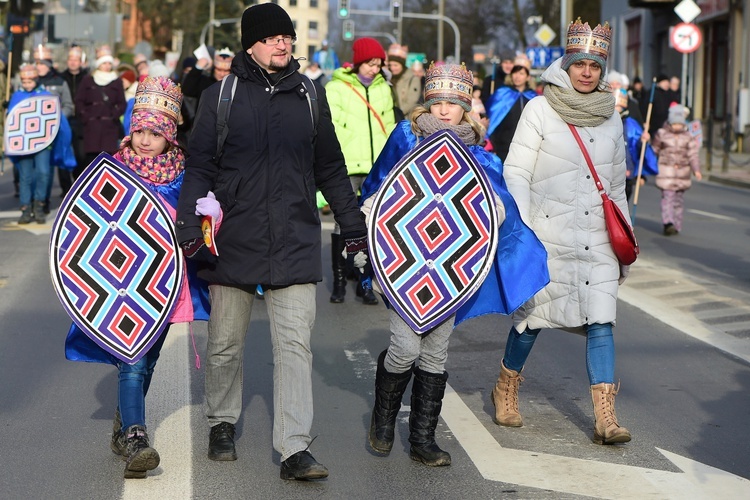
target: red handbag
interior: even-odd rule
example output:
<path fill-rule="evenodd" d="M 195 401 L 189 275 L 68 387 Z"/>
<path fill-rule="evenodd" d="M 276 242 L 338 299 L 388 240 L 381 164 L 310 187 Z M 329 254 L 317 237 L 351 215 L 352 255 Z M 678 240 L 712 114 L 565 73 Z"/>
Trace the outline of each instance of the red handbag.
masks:
<path fill-rule="evenodd" d="M 635 236 L 631 226 L 622 212 L 619 208 L 608 196 L 605 191 L 586 148 L 581 139 L 574 125 L 568 124 L 568 125 L 580 148 L 584 156 L 602 200 L 605 222 L 614 253 L 620 264 L 628 265 L 632 264 L 636 260 L 640 250 Z"/>

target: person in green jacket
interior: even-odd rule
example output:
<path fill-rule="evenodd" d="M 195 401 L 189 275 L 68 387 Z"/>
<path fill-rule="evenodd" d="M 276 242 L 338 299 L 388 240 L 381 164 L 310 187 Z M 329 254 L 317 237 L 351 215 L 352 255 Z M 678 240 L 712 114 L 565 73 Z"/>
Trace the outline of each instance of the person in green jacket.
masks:
<path fill-rule="evenodd" d="M 359 193 L 361 186 L 395 126 L 394 105 L 391 88 L 382 71 L 382 67 L 386 58 L 385 51 L 378 41 L 372 38 L 358 38 L 353 44 L 353 67 L 334 70 L 331 81 L 326 84 L 325 88 L 337 137 L 345 158 L 349 177 L 355 194 Z M 346 260 L 342 255 L 344 247 L 344 239 L 337 224 L 332 235 L 333 292 L 329 300 L 333 303 L 343 303 L 346 291 Z M 379 303 L 373 291 L 368 277 L 360 277 L 356 294 L 362 297 L 364 304 L 375 305 Z"/>

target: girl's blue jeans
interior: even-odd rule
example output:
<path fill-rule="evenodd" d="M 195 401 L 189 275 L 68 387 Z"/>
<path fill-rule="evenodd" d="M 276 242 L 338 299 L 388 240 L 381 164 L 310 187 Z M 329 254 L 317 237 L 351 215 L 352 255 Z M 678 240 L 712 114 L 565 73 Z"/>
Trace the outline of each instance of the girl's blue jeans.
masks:
<path fill-rule="evenodd" d="M 51 149 L 47 148 L 32 155 L 23 156 L 19 158 L 16 164 L 19 174 L 19 201 L 22 206 L 30 206 L 33 201 L 44 201 L 46 198 L 48 185 L 51 181 L 50 176 L 50 167 Z"/>
<path fill-rule="evenodd" d="M 133 425 L 145 425 L 145 398 L 149 388 L 155 366 L 168 331 L 168 326 L 148 352 L 137 362 L 131 365 L 121 361 L 117 364 L 119 373 L 118 402 L 121 415 L 123 431 Z"/>
<path fill-rule="evenodd" d="M 601 383 L 614 383 L 614 366 L 615 362 L 614 343 L 611 323 L 586 325 L 586 364 L 590 385 L 595 385 Z M 513 326 L 510 331 L 506 345 L 503 363 L 508 370 L 520 371 L 524 366 L 539 333 L 540 329 L 527 329 L 520 334 Z"/>

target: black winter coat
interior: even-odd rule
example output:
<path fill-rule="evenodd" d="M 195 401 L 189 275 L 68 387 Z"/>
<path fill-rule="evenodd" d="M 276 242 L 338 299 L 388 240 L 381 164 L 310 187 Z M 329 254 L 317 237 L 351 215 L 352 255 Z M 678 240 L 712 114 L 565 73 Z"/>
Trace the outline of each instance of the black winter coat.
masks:
<path fill-rule="evenodd" d="M 220 256 L 216 265 L 206 265 L 199 272 L 200 277 L 212 283 L 228 285 L 267 285 L 277 287 L 321 281 L 321 229 L 316 200 L 316 187 L 325 196 L 343 233 L 365 234 L 366 228 L 353 193 L 324 92 L 318 89 L 319 119 L 316 136 L 305 90 L 297 61 L 293 60 L 275 85 L 270 84 L 267 74 L 244 52 L 233 59 L 232 71 L 239 79 L 231 110 L 228 135 L 219 162 L 214 159 L 217 144 L 216 111 L 220 88 L 219 82 L 203 92 L 192 134 L 184 179 L 178 205 L 177 222 L 178 241 L 183 242 L 202 237 L 199 216 L 195 215 L 196 200 L 213 191 L 223 210 L 223 220 L 215 242 Z"/>

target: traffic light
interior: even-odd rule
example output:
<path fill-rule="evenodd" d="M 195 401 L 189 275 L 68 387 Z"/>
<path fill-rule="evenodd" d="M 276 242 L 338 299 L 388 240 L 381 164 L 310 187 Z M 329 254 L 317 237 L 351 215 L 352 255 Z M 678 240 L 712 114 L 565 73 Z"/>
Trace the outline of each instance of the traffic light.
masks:
<path fill-rule="evenodd" d="M 402 14 L 402 2 L 399 0 L 391 0 L 391 4 L 390 17 L 391 21 L 396 22 L 400 21 Z"/>
<path fill-rule="evenodd" d="M 342 39 L 346 41 L 350 41 L 354 39 L 354 32 L 355 26 L 353 20 L 345 20 L 343 23 Z"/>
<path fill-rule="evenodd" d="M 338 17 L 342 19 L 350 18 L 349 17 L 350 15 L 349 0 L 338 0 Z"/>

